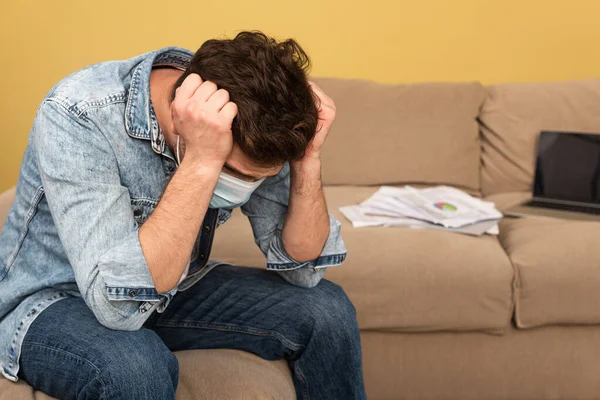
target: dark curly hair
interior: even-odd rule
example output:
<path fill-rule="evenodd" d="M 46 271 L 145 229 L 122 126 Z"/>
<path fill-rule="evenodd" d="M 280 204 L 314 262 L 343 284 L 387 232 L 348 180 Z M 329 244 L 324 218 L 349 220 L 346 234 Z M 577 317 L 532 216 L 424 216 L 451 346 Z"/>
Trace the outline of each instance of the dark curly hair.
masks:
<path fill-rule="evenodd" d="M 245 154 L 260 165 L 267 167 L 279 165 L 287 161 L 298 160 L 302 158 L 309 143 L 315 135 L 318 119 L 318 114 L 315 96 L 307 81 L 307 73 L 310 68 L 310 59 L 297 42 L 292 39 L 279 42 L 259 31 L 245 31 L 236 35 L 235 39 L 215 40 L 208 40 L 198 49 L 184 73 L 176 82 L 171 93 L 171 102 L 174 98 L 175 92 L 189 74 L 196 73 L 205 81 L 210 81 L 229 92 L 230 100 L 238 105 L 238 114 L 232 124 L 233 140 Z"/>

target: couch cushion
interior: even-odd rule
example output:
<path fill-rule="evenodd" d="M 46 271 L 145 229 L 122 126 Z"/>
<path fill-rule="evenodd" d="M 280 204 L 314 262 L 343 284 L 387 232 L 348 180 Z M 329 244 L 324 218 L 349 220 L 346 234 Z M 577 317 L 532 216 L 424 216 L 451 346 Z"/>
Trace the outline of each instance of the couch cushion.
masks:
<path fill-rule="evenodd" d="M 505 218 L 500 225 L 500 240 L 516 270 L 517 277 L 515 291 L 515 321 L 519 327 L 526 328 L 554 324 L 600 324 L 600 247 L 597 242 L 600 235 L 600 222 L 563 220 L 554 218 L 534 217 L 527 217 L 522 219 Z"/>
<path fill-rule="evenodd" d="M 524 203 L 531 200 L 531 192 L 506 192 L 504 193 L 500 193 L 485 197 L 484 200 L 486 201 L 493 202 L 498 210 L 504 211 L 510 208 Z"/>
<path fill-rule="evenodd" d="M 485 91 L 479 83 L 436 83 L 401 85 L 379 84 L 367 81 L 319 78 L 315 80 L 336 103 L 337 116 L 323 151 L 323 179 L 326 184 L 345 184 L 350 185 L 403 183 L 414 182 L 451 184 L 478 191 L 479 187 L 480 142 L 476 118 L 485 96 Z"/>
<path fill-rule="evenodd" d="M 244 351 L 219 349 L 217 350 L 197 350 L 176 352 L 180 367 L 180 375 L 177 396 L 177 400 L 226 400 L 249 399 L 257 400 L 268 399 L 296 400 L 295 389 L 287 362 L 283 360 L 275 361 L 264 360 L 253 354 Z"/>
<path fill-rule="evenodd" d="M 525 328 L 553 324 L 579 324 L 600 323 L 600 290 L 600 250 L 595 243 L 600 231 L 600 222 L 584 222 L 538 217 L 528 217 L 520 219 L 506 218 L 500 224 L 500 239 L 516 270 L 516 278 L 514 295 L 516 304 L 515 321 L 520 328 Z M 494 202 L 500 211 L 521 203 L 531 198 L 530 192 L 512 192 L 487 196 L 485 200 Z"/>
<path fill-rule="evenodd" d="M 509 261 L 496 238 L 491 236 L 478 238 L 440 231 L 399 228 L 353 228 L 337 210 L 339 206 L 357 203 L 365 199 L 378 189 L 373 187 L 340 187 L 326 187 L 326 196 L 329 209 L 342 223 L 342 234 L 348 249 L 348 257 L 343 265 L 327 269 L 326 278 L 342 286 L 356 307 L 360 329 L 415 331 L 457 330 L 498 330 L 508 326 L 512 311 L 512 293 L 513 271 Z M 265 260 L 252 239 L 251 229 L 245 217 L 237 209 L 230 220 L 217 230 L 212 257 L 239 265 L 265 266 Z"/>
<path fill-rule="evenodd" d="M 296 399 L 295 391 L 287 363 L 283 361 L 266 361 L 252 354 L 236 350 L 192 350 L 175 353 L 179 361 L 180 372 L 179 383 L 176 396 L 178 400 L 213 400 L 262 399 Z M 0 377 L 0 400 L 49 400 L 53 398 L 33 389 L 22 379 L 16 384 Z"/>
<path fill-rule="evenodd" d="M 0 376 L 0 400 L 16 400 L 14 399 L 23 400 L 55 400 L 55 398 L 49 396 L 39 391 L 36 391 L 24 381 L 20 380 L 18 383 L 14 383 L 7 380 Z"/>
<path fill-rule="evenodd" d="M 532 184 L 534 172 L 535 150 L 538 135 L 541 130 L 553 130 L 600 133 L 600 79 L 551 83 L 527 83 L 494 85 L 487 88 L 488 96 L 483 106 L 480 117 L 482 136 L 482 157 L 481 186 L 483 194 L 488 195 L 501 192 L 520 191 L 529 191 Z"/>

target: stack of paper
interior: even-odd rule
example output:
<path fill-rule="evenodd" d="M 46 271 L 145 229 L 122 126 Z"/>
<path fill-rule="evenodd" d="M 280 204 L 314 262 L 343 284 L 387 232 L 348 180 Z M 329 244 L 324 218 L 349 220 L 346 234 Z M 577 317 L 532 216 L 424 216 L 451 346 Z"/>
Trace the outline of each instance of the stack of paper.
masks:
<path fill-rule="evenodd" d="M 498 222 L 503 216 L 495 207 L 493 203 L 483 201 L 452 187 L 442 186 L 423 189 L 418 189 L 408 186 L 401 188 L 383 186 L 368 199 L 358 205 L 341 207 L 340 211 L 351 221 L 354 227 L 377 226 L 404 226 L 414 228 L 440 229 L 479 236 L 485 233 L 492 234 L 498 234 Z"/>

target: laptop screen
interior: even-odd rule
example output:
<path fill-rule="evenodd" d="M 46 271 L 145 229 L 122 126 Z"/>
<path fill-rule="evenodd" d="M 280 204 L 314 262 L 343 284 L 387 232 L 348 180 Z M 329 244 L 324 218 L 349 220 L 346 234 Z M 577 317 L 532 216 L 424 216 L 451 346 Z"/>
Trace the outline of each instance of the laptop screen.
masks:
<path fill-rule="evenodd" d="M 570 202 L 600 204 L 600 135 L 542 131 L 538 143 L 534 189 L 534 197 L 551 200 L 560 200 Z"/>

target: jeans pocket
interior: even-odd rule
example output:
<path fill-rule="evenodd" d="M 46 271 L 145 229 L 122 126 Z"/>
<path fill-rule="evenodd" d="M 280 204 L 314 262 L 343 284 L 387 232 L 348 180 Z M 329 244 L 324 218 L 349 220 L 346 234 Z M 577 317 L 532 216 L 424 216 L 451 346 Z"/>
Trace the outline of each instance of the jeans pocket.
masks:
<path fill-rule="evenodd" d="M 231 265 L 223 262 L 214 261 L 199 269 L 186 277 L 178 286 L 177 291 L 185 291 L 191 287 L 210 272 L 214 268 L 221 265 Z"/>

